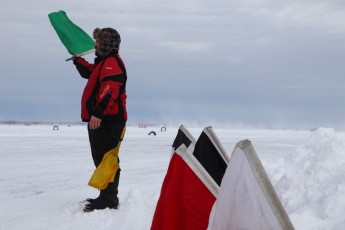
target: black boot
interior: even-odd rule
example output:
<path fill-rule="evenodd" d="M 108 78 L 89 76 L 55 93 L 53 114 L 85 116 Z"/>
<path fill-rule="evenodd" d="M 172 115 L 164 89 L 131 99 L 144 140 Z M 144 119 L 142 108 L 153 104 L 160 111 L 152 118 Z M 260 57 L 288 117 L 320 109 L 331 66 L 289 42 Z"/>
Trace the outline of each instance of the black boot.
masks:
<path fill-rule="evenodd" d="M 84 201 L 91 203 L 92 203 L 98 200 L 99 198 L 100 200 L 101 194 L 102 189 L 101 191 L 100 189 L 100 193 L 98 197 L 94 198 L 88 198 Z"/>
<path fill-rule="evenodd" d="M 89 204 L 86 204 L 84 208 L 84 212 L 91 212 L 96 209 L 97 210 L 109 208 L 112 209 L 116 209 L 118 208 L 119 200 L 117 196 L 118 192 L 118 188 L 120 175 L 120 171 L 119 169 L 115 176 L 114 181 L 114 182 L 109 183 L 106 189 L 100 191 L 100 195 L 99 197 L 95 199 L 89 200 Z"/>

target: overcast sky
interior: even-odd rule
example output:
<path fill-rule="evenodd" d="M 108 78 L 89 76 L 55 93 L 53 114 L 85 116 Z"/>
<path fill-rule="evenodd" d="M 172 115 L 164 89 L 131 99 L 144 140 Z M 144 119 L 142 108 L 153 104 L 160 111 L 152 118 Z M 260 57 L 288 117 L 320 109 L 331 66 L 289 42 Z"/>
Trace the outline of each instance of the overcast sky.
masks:
<path fill-rule="evenodd" d="M 312 128 L 324 126 L 345 129 L 345 2 L 341 0 L 293 0 L 287 1 L 265 0 L 243 0 L 239 1 L 225 0 L 186 0 L 164 1 L 160 0 L 92 1 L 88 0 L 64 1 L 33 1 L 16 0 L 2 2 L 0 12 L 0 44 L 2 52 L 0 74 L 0 120 L 39 121 L 79 121 L 81 95 L 86 82 L 78 74 L 72 62 L 64 61 L 70 56 L 53 29 L 47 16 L 50 12 L 64 10 L 72 21 L 90 34 L 97 27 L 112 27 L 118 30 L 122 38 L 120 53 L 125 62 L 128 73 L 127 87 L 129 123 L 151 123 L 168 124 L 173 123 L 222 124 L 284 128 Z M 89 54 L 85 58 L 92 62 L 94 55 Z"/>

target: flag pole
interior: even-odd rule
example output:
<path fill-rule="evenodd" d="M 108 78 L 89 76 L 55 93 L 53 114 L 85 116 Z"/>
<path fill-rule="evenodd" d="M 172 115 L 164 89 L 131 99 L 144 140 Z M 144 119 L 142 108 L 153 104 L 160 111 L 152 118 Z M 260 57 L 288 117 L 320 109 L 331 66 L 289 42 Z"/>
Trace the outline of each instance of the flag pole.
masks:
<path fill-rule="evenodd" d="M 78 54 L 76 54 L 71 57 L 65 60 L 67 61 L 74 60 L 76 56 L 77 57 L 80 57 L 93 52 L 96 50 L 94 49 Z"/>

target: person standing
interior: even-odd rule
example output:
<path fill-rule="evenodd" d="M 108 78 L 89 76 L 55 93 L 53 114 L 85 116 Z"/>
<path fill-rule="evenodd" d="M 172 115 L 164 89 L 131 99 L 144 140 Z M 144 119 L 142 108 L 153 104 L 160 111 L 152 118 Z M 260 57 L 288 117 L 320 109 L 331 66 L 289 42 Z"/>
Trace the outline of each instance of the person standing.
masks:
<path fill-rule="evenodd" d="M 127 118 L 126 101 L 127 97 L 126 92 L 127 73 L 124 63 L 119 54 L 119 48 L 121 40 L 119 33 L 114 28 L 96 28 L 93 33 L 95 41 L 95 62 L 91 64 L 83 58 L 76 56 L 73 62 L 82 78 L 88 79 L 82 95 L 81 106 L 81 120 L 88 123 L 88 131 L 89 139 L 93 161 L 96 167 L 95 173 L 88 184 L 100 190 L 99 196 L 94 199 L 89 198 L 84 208 L 84 212 L 108 208 L 115 209 L 119 206 L 118 190 L 120 175 L 120 171 L 118 152 L 120 143 L 124 135 Z"/>

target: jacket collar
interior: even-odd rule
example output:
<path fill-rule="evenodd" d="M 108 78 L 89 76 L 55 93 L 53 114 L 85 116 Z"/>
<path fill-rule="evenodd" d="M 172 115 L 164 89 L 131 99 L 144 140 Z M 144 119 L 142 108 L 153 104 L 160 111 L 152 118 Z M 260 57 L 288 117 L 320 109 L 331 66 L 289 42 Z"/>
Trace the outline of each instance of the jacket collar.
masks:
<path fill-rule="evenodd" d="M 104 60 L 108 57 L 112 56 L 114 57 L 118 55 L 118 50 L 114 49 L 112 49 L 108 55 L 104 57 L 99 56 L 96 52 L 96 58 L 94 59 L 94 63 L 97 64 L 103 60 Z"/>

